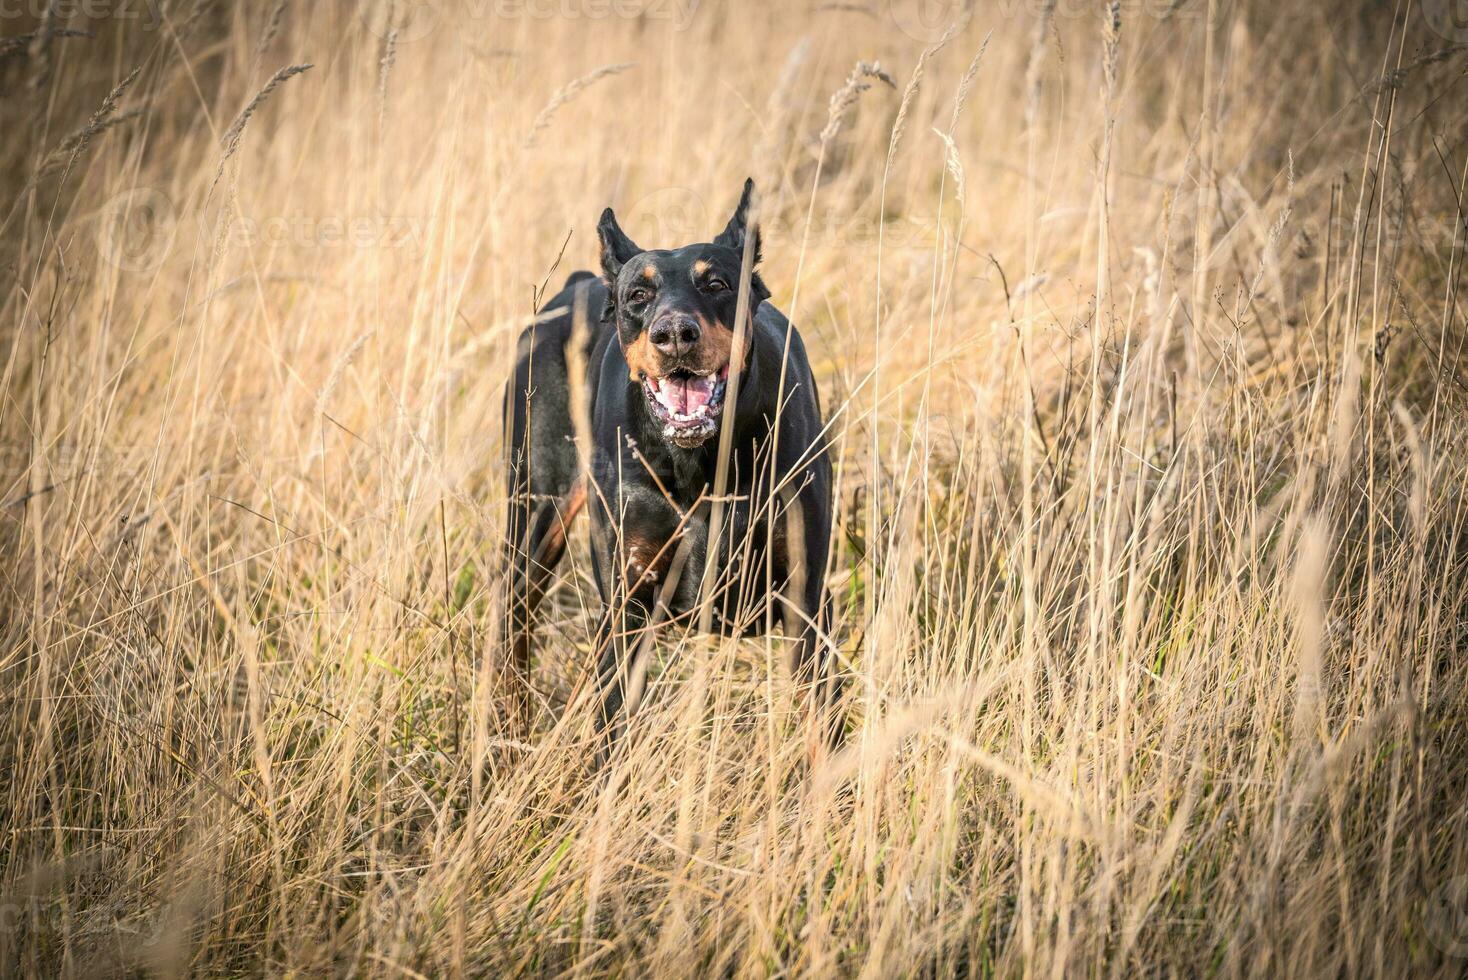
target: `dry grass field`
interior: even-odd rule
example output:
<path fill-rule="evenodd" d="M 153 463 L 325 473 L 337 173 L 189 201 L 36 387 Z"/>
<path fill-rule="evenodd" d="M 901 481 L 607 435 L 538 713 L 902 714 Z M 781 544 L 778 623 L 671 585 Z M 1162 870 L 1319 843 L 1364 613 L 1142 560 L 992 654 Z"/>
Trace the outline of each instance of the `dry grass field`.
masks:
<path fill-rule="evenodd" d="M 0 9 L 0 976 L 1401 976 L 1468 972 L 1468 368 L 1463 290 L 1468 182 L 1468 23 L 1455 28 L 1456 1 L 1044 0 L 743 3 L 732 0 L 259 0 L 13 0 Z M 582 527 L 540 625 L 529 728 L 510 708 L 503 622 L 504 461 L 499 409 L 517 332 L 573 269 L 596 266 L 595 218 L 607 204 L 643 246 L 706 240 L 721 227 L 747 174 L 763 188 L 764 279 L 806 336 L 837 446 L 836 631 L 851 712 L 842 750 L 811 753 L 783 637 L 730 641 L 666 631 L 645 701 L 607 770 L 592 774 L 591 636 L 598 606 Z"/>

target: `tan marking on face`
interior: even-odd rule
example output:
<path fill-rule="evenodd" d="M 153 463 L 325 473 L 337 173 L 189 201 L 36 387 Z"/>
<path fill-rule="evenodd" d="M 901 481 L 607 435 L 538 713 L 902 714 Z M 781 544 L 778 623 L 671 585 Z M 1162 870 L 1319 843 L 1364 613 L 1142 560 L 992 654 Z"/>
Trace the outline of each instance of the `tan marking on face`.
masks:
<path fill-rule="evenodd" d="M 648 333 L 645 329 L 629 344 L 624 346 L 624 356 L 629 368 L 629 379 L 635 382 L 642 380 L 643 376 L 654 378 L 659 377 L 661 357 L 649 340 Z"/>
<path fill-rule="evenodd" d="M 730 364 L 734 341 L 734 331 L 720 321 L 709 322 L 706 318 L 700 316 L 701 335 L 697 370 L 705 374 L 717 372 L 725 366 Z"/>
<path fill-rule="evenodd" d="M 704 274 L 709 268 L 709 263 L 705 260 L 697 260 L 693 266 L 693 272 L 696 276 Z"/>
<path fill-rule="evenodd" d="M 656 267 L 652 264 L 648 264 L 643 267 L 642 274 L 643 278 L 649 281 L 651 281 L 655 279 L 657 275 Z"/>

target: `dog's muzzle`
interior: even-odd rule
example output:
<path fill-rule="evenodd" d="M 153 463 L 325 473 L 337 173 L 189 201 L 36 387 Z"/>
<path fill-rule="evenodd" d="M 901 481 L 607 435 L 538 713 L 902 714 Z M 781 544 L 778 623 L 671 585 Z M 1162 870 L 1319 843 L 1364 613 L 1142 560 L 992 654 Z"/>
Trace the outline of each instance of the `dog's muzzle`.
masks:
<path fill-rule="evenodd" d="M 677 370 L 659 378 L 647 378 L 643 380 L 644 391 L 653 417 L 661 424 L 664 437 L 683 448 L 692 448 L 702 444 L 717 431 L 727 387 L 728 366 L 726 364 L 718 373 L 702 375 L 685 370 Z"/>

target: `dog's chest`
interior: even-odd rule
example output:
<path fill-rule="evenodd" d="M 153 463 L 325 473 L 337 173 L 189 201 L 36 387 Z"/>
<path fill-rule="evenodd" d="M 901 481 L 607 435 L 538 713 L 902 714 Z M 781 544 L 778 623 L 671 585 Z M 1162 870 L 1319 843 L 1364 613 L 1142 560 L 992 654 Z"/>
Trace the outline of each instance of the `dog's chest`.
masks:
<path fill-rule="evenodd" d="M 763 628 L 762 612 L 769 597 L 782 590 L 790 579 L 792 564 L 801 565 L 800 556 L 792 554 L 792 543 L 804 543 L 798 526 L 802 517 L 788 500 L 748 486 L 737 486 L 716 500 L 706 493 L 686 502 L 640 482 L 624 482 L 616 496 L 618 513 L 606 515 L 606 540 L 625 589 L 667 602 L 671 613 L 677 616 L 697 608 L 703 593 L 713 596 L 716 624 L 722 633 L 734 630 L 756 632 Z"/>
<path fill-rule="evenodd" d="M 735 492 L 724 497 L 721 515 L 715 515 L 715 502 L 704 503 L 684 524 L 689 541 L 687 570 L 678 586 L 674 612 L 685 612 L 696 607 L 700 599 L 700 585 L 708 578 L 707 594 L 714 598 L 715 623 L 720 632 L 760 632 L 763 628 L 763 612 L 770 597 L 784 589 L 789 578 L 791 560 L 788 516 L 778 501 Z"/>

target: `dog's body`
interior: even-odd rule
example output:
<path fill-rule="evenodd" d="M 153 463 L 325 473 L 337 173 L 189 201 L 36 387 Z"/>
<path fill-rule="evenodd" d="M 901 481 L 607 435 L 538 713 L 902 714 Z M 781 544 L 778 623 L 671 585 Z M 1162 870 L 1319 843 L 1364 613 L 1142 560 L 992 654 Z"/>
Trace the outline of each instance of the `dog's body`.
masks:
<path fill-rule="evenodd" d="M 597 643 L 603 729 L 612 732 L 625 705 L 635 707 L 648 648 L 646 629 L 664 621 L 696 627 L 701 619 L 717 633 L 759 633 L 775 622 L 798 638 L 794 664 L 798 679 L 813 685 L 828 740 L 839 733 L 833 706 L 837 692 L 828 634 L 830 615 L 824 581 L 832 518 L 832 479 L 817 391 L 800 336 L 772 304 L 758 275 L 751 276 L 747 306 L 752 312 L 733 406 L 723 405 L 737 344 L 734 330 L 751 186 L 729 226 L 711 243 L 646 253 L 625 237 L 608 208 L 599 227 L 604 279 L 579 271 L 547 305 L 550 314 L 524 331 L 506 396 L 513 586 L 510 625 L 517 670 L 528 671 L 531 616 L 565 547 L 566 528 L 584 504 L 591 510 L 594 574 L 604 607 Z M 568 356 L 579 317 L 587 324 L 583 349 L 592 443 L 590 487 L 579 482 Z M 732 428 L 724 496 L 713 501 L 724 411 Z M 710 534 L 716 504 L 722 504 L 719 537 L 709 562 Z"/>

